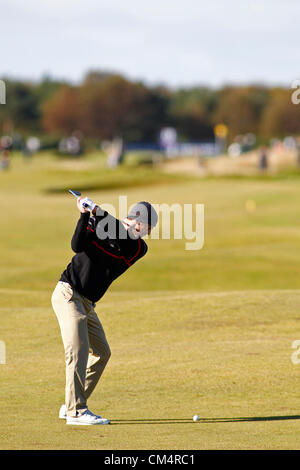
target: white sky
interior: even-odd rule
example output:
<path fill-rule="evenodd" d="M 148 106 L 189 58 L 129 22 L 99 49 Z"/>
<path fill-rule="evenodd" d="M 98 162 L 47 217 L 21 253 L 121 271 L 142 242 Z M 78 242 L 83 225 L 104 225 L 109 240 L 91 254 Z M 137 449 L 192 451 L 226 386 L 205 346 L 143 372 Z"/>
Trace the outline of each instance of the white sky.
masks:
<path fill-rule="evenodd" d="M 39 79 L 45 74 L 74 81 L 80 81 L 89 69 L 117 71 L 134 80 L 140 79 L 149 84 L 163 83 L 173 87 L 199 85 L 220 86 L 226 83 L 257 83 L 290 85 L 293 80 L 300 79 L 299 40 L 300 4 L 297 0 L 101 0 L 0 0 L 0 77 L 9 76 L 16 78 Z"/>

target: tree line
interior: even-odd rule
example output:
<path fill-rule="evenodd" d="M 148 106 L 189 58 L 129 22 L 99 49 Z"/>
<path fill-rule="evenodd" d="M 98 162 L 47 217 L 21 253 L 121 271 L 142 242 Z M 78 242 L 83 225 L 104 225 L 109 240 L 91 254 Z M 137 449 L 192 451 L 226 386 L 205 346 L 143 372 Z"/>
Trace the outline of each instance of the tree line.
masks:
<path fill-rule="evenodd" d="M 121 136 L 127 141 L 138 142 L 157 142 L 160 130 L 165 127 L 174 127 L 182 141 L 205 141 L 213 139 L 215 125 L 219 123 L 227 124 L 229 141 L 233 141 L 236 136 L 251 132 L 261 139 L 279 138 L 300 133 L 300 105 L 293 104 L 291 100 L 292 89 L 260 85 L 238 86 L 224 86 L 218 89 L 202 86 L 174 89 L 163 86 L 148 86 L 142 82 L 134 82 L 118 74 L 91 71 L 85 76 L 81 83 L 75 85 L 66 81 L 60 81 L 45 77 L 38 82 L 29 82 L 3 78 L 6 85 L 6 104 L 0 106 L 0 134 L 18 133 L 26 135 L 31 134 L 59 137 L 65 136 L 79 130 L 85 138 L 103 140 Z"/>

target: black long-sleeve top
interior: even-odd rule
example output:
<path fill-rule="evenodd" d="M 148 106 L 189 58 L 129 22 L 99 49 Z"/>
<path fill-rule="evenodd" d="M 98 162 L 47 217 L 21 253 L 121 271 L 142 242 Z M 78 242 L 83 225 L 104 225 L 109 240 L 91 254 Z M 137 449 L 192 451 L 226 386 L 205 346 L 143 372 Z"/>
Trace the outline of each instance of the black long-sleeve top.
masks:
<path fill-rule="evenodd" d="M 95 216 L 90 217 L 90 213 L 81 213 L 71 243 L 71 247 L 76 254 L 60 277 L 60 281 L 67 282 L 78 292 L 91 301 L 96 302 L 104 295 L 110 284 L 122 274 L 139 259 L 145 255 L 148 248 L 146 242 L 140 238 L 136 239 L 131 238 L 121 222 L 99 208 L 98 208 Z M 103 234 L 105 231 L 109 233 L 108 237 L 104 238 Z"/>

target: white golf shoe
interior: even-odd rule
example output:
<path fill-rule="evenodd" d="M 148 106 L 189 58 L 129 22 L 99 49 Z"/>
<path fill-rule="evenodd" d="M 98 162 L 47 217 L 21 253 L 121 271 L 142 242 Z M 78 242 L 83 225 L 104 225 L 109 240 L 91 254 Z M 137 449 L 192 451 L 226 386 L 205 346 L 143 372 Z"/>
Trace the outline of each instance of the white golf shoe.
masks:
<path fill-rule="evenodd" d="M 66 409 L 66 405 L 64 404 L 63 404 L 60 409 L 59 412 L 59 418 L 62 419 L 67 419 Z"/>
<path fill-rule="evenodd" d="M 71 425 L 106 425 L 110 423 L 110 420 L 97 415 L 88 410 L 86 410 L 83 414 L 79 415 L 79 414 L 75 417 L 67 416 L 66 419 L 66 424 Z"/>
<path fill-rule="evenodd" d="M 84 413 L 81 415 L 76 416 L 78 417 L 68 417 L 66 413 L 66 406 L 67 405 L 63 404 L 60 409 L 59 412 L 59 418 L 61 419 L 65 419 L 67 422 L 67 424 L 82 425 L 91 425 L 102 424 L 102 425 L 111 423 L 110 422 L 110 420 L 94 414 L 88 410 Z"/>

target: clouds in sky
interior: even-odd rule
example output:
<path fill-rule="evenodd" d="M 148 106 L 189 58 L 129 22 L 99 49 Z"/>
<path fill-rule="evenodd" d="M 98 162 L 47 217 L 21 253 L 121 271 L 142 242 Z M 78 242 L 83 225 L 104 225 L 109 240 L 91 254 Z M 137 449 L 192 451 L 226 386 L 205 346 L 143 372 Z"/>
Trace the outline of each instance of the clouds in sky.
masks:
<path fill-rule="evenodd" d="M 219 86 L 225 83 L 261 83 L 290 85 L 292 80 L 300 78 L 298 44 L 298 28 L 300 17 L 300 5 L 297 0 L 255 0 L 249 1 L 223 0 L 152 0 L 148 2 L 141 0 L 25 0 L 0 0 L 1 16 L 1 59 L 0 76 L 10 75 L 15 77 L 38 79 L 44 74 L 76 81 L 81 80 L 84 74 L 91 69 L 118 71 L 132 79 L 140 79 L 150 84 L 164 83 L 170 86 L 205 84 L 212 86 Z"/>

